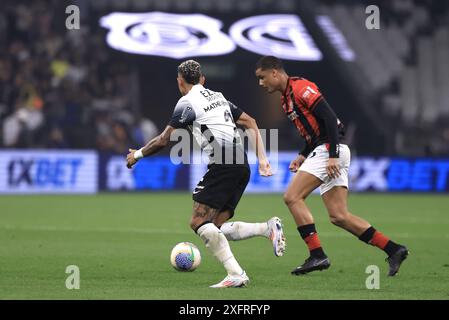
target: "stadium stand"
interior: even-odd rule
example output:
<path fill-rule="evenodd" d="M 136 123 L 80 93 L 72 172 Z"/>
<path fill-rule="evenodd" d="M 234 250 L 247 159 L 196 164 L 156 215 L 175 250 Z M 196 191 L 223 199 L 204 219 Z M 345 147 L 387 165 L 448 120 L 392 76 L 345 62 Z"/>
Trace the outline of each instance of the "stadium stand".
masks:
<path fill-rule="evenodd" d="M 66 32 L 64 20 L 66 16 L 55 13 L 64 11 L 57 1 L 45 1 L 21 2 L 18 6 L 16 1 L 7 1 L 0 15 L 0 102 L 1 146 L 15 148 L 41 147 L 46 148 L 94 148 L 104 151 L 124 153 L 134 142 L 141 143 L 157 131 L 154 124 L 148 119 L 139 120 L 138 113 L 132 108 L 133 74 L 127 65 L 108 53 L 100 34 L 93 28 L 91 33 L 87 27 L 73 32 Z M 63 11 L 55 11 L 58 7 Z"/>
<path fill-rule="evenodd" d="M 93 19 L 85 19 L 87 27 L 75 32 L 67 32 L 64 28 L 64 15 L 55 15 L 56 9 L 69 3 L 65 1 L 16 1 L 6 0 L 0 13 L 0 146 L 11 148 L 41 147 L 46 148 L 95 148 L 103 151 L 122 152 L 130 145 L 141 144 L 156 133 L 159 128 L 149 119 L 141 119 L 140 106 L 135 89 L 139 87 L 139 78 L 129 64 L 118 58 L 104 43 L 104 32 Z M 381 19 L 380 31 L 363 28 L 367 15 L 364 10 L 372 2 L 363 0 L 335 1 L 323 0 L 312 2 L 316 15 L 329 16 L 345 37 L 356 58 L 349 68 L 360 78 L 373 103 L 369 106 L 375 109 L 380 122 L 393 128 L 393 148 L 386 152 L 393 155 L 444 155 L 449 153 L 449 2 L 434 0 L 409 0 L 377 1 Z M 211 11 L 225 13 L 234 12 L 247 13 L 256 12 L 264 6 L 284 13 L 299 11 L 292 0 L 272 1 L 268 0 L 226 1 L 152 1 L 142 0 L 110 1 L 100 0 L 91 2 L 78 0 L 77 4 L 94 10 L 164 10 L 176 12 L 201 11 L 207 14 Z"/>
<path fill-rule="evenodd" d="M 365 8 L 372 3 L 368 1 L 323 1 L 318 11 L 322 14 L 330 16 L 342 31 L 357 57 L 355 64 L 364 77 L 366 84 L 377 98 L 377 105 L 382 112 L 379 117 L 388 117 L 395 124 L 395 154 L 408 155 L 443 155 L 449 152 L 448 128 L 449 112 L 449 20 L 448 2 L 442 1 L 393 0 L 395 1 L 379 1 L 381 23 L 380 30 L 370 30 L 358 27 L 365 24 L 366 17 Z"/>

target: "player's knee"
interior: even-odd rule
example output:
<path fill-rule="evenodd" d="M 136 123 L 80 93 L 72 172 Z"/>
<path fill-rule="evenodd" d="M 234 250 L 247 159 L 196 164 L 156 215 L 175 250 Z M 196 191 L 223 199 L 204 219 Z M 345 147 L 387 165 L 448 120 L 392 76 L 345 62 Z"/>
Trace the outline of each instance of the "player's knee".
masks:
<path fill-rule="evenodd" d="M 199 226 L 205 222 L 205 219 L 201 217 L 199 217 L 193 216 L 190 221 L 190 225 L 191 229 L 195 231 Z"/>
<path fill-rule="evenodd" d="M 234 210 L 226 210 L 221 212 L 212 219 L 212 222 L 219 228 L 227 221 L 231 219 L 234 215 Z"/>
<path fill-rule="evenodd" d="M 232 219 L 234 215 L 234 209 L 227 209 L 225 210 L 220 212 L 218 216 L 223 222 L 223 223 L 227 221 L 228 220 Z"/>
<path fill-rule="evenodd" d="M 344 226 L 347 221 L 349 217 L 349 214 L 346 213 L 348 212 L 336 210 L 332 212 L 329 212 L 330 216 L 330 219 L 331 223 L 337 226 Z"/>
<path fill-rule="evenodd" d="M 285 204 L 289 207 L 295 202 L 295 197 L 288 193 L 284 193 L 283 198 Z"/>
<path fill-rule="evenodd" d="M 284 203 L 289 207 L 300 201 L 303 201 L 304 199 L 305 198 L 300 195 L 302 194 L 294 194 L 289 192 L 285 192 L 283 196 Z"/>
<path fill-rule="evenodd" d="M 197 223 L 194 218 L 191 218 L 190 222 L 189 224 L 191 229 L 195 231 L 197 227 Z"/>

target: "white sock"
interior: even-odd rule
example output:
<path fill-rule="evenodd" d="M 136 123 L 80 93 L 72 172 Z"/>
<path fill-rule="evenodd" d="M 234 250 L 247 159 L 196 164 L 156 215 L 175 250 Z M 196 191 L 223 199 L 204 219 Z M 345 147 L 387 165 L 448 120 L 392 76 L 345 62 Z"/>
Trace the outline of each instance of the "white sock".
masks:
<path fill-rule="evenodd" d="M 223 264 L 228 274 L 237 275 L 241 275 L 243 272 L 243 270 L 238 263 L 234 257 L 232 253 L 228 242 L 226 238 L 220 230 L 212 223 L 207 223 L 200 227 L 197 231 L 197 233 L 204 242 L 206 247 L 210 250 L 213 255 Z"/>
<path fill-rule="evenodd" d="M 266 222 L 262 223 L 256 223 L 234 222 L 226 222 L 220 228 L 223 233 L 228 240 L 241 240 L 249 238 L 256 236 L 261 236 L 268 237 L 269 230 L 268 229 L 268 225 Z"/>

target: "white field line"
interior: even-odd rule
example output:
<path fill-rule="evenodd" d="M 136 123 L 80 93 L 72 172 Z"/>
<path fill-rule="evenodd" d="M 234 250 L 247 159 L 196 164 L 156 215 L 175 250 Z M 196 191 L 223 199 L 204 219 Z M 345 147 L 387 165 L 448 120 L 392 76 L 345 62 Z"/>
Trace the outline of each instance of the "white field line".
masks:
<path fill-rule="evenodd" d="M 170 229 L 142 228 L 107 228 L 103 227 L 95 228 L 87 228 L 65 227 L 42 225 L 44 226 L 24 226 L 0 225 L 0 230 L 31 231 L 77 232 L 84 232 L 117 233 L 126 233 L 149 234 L 189 234 L 193 232 L 186 225 L 185 231 L 174 230 Z M 449 233 L 440 234 L 432 233 L 434 234 L 410 233 L 393 233 L 391 238 L 416 239 L 449 239 Z M 324 237 L 339 238 L 350 238 L 354 236 L 349 233 L 343 231 L 339 232 L 319 232 L 319 235 Z M 298 233 L 285 233 L 290 237 L 300 236 Z"/>
<path fill-rule="evenodd" d="M 59 232 L 63 231 L 72 232 L 90 232 L 113 233 L 128 233 L 151 234 L 163 234 L 167 233 L 178 234 L 185 234 L 193 232 L 188 229 L 188 226 L 186 226 L 186 231 L 180 231 L 167 229 L 139 228 L 107 228 L 103 227 L 93 228 L 81 228 L 71 227 L 49 226 L 44 225 L 40 226 L 20 226 L 4 225 L 0 225 L 0 229 L 8 230 L 27 231 L 54 231 Z"/>

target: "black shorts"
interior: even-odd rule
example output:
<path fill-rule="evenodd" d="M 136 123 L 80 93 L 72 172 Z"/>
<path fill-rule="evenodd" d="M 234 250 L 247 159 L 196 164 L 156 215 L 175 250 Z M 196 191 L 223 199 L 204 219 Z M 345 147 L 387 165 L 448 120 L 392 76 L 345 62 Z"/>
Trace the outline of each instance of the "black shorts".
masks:
<path fill-rule="evenodd" d="M 250 169 L 248 165 L 227 165 L 213 164 L 208 166 L 208 170 L 196 187 L 192 197 L 194 201 L 207 205 L 220 211 L 228 209 L 234 211 L 250 179 Z"/>

